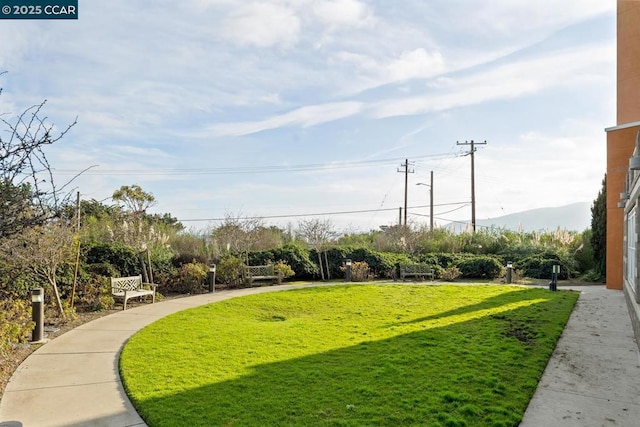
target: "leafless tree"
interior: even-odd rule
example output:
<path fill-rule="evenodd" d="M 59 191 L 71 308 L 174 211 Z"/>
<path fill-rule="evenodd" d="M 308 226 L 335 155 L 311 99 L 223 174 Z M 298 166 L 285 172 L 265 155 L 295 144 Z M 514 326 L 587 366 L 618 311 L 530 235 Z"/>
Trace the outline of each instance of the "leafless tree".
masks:
<path fill-rule="evenodd" d="M 298 222 L 298 232 L 302 237 L 311 247 L 315 248 L 318 255 L 319 266 L 322 280 L 328 279 L 330 278 L 329 274 L 328 261 L 326 252 L 328 243 L 336 236 L 331 220 L 322 220 L 315 218 L 314 219 L 302 220 Z M 325 257 L 325 267 L 323 264 L 321 255 L 324 251 Z"/>
<path fill-rule="evenodd" d="M 265 228 L 262 218 L 252 217 L 243 217 L 240 215 L 226 214 L 223 223 L 212 231 L 212 235 L 215 243 L 218 248 L 219 253 L 243 254 L 246 263 L 249 251 L 263 249 L 260 245 L 263 239 L 264 231 L 269 229 Z"/>
<path fill-rule="evenodd" d="M 66 263 L 72 263 L 74 259 L 73 231 L 71 226 L 60 221 L 49 221 L 46 225 L 27 228 L 21 235 L 17 235 L 0 240 L 0 257 L 4 258 L 2 263 L 16 270 L 32 274 L 36 280 L 44 280 L 51 288 L 60 315 L 64 319 L 65 315 L 57 282 L 57 269 Z"/>
<path fill-rule="evenodd" d="M 28 108 L 12 119 L 9 113 L 0 114 L 0 122 L 5 128 L 0 130 L 0 239 L 18 233 L 31 226 L 40 225 L 59 214 L 64 205 L 68 202 L 71 192 L 64 189 L 72 180 L 58 188 L 54 183 L 52 171 L 43 148 L 60 140 L 75 125 L 76 121 L 59 131 L 55 130 L 54 125 L 47 123 L 47 117 L 42 116 L 46 101 Z"/>

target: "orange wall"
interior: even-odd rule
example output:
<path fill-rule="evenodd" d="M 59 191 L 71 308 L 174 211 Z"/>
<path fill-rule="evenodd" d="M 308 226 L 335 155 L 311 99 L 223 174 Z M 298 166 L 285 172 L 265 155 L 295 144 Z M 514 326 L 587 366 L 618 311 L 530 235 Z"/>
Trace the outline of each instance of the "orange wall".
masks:
<path fill-rule="evenodd" d="M 617 289 L 622 289 L 623 281 L 623 235 L 624 231 L 623 216 L 623 209 L 617 207 L 620 193 L 624 191 L 624 185 L 628 168 L 628 160 L 634 151 L 637 132 L 640 126 L 636 126 L 631 128 L 608 131 L 607 136 L 607 265 L 606 280 L 608 288 Z M 640 121 L 640 0 L 617 0 L 617 126 Z"/>
<path fill-rule="evenodd" d="M 640 0 L 618 0 L 617 5 L 617 124 L 620 125 L 633 122 L 640 121 Z"/>
<path fill-rule="evenodd" d="M 632 155 L 635 147 L 636 136 L 640 126 L 625 129 L 609 131 L 607 135 L 607 241 L 607 267 L 606 278 L 607 288 L 614 289 L 622 289 L 623 281 L 623 258 L 624 209 L 616 207 L 620 200 L 620 193 L 624 191 L 629 159 Z"/>

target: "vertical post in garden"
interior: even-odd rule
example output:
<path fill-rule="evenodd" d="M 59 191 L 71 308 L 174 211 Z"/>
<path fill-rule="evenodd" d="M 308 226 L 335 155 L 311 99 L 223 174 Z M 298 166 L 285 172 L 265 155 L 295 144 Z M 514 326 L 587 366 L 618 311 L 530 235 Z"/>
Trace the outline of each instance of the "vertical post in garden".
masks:
<path fill-rule="evenodd" d="M 430 171 L 430 231 L 433 232 L 434 224 L 434 192 L 433 171 Z"/>
<path fill-rule="evenodd" d="M 351 282 L 352 278 L 351 277 L 352 272 L 351 271 L 352 263 L 351 259 L 346 259 L 345 262 L 345 281 L 347 282 Z"/>
<path fill-rule="evenodd" d="M 215 292 L 215 282 L 216 268 L 216 264 L 212 263 L 210 266 L 208 274 L 209 284 L 209 292 L 211 293 Z"/>
<path fill-rule="evenodd" d="M 32 319 L 35 324 L 34 328 L 32 332 L 32 342 L 39 342 L 43 341 L 44 337 L 44 290 L 41 286 L 40 288 L 36 288 L 31 290 L 32 300 Z"/>
<path fill-rule="evenodd" d="M 557 291 L 557 285 L 558 275 L 560 272 L 560 265 L 553 265 L 552 270 L 552 279 L 549 285 L 549 290 L 552 291 Z"/>

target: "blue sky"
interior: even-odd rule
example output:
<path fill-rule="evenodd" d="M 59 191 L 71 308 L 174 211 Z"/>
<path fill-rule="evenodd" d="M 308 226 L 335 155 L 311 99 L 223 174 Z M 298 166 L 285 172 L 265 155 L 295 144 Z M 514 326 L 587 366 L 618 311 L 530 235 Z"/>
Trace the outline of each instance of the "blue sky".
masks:
<path fill-rule="evenodd" d="M 75 182 L 84 199 L 105 199 L 122 185 L 138 184 L 158 198 L 153 212 L 169 212 L 190 227 L 204 229 L 217 221 L 186 221 L 231 216 L 264 216 L 266 224 L 295 225 L 301 217 L 277 218 L 269 217 L 328 212 L 368 211 L 327 216 L 339 231 L 368 230 L 397 222 L 404 195 L 404 175 L 397 172 L 406 158 L 410 163 L 409 190 L 410 221 L 428 223 L 428 187 L 415 184 L 427 183 L 433 170 L 436 224 L 470 219 L 470 159 L 456 141 L 488 141 L 476 153 L 477 218 L 488 218 L 529 209 L 594 200 L 606 168 L 606 140 L 603 128 L 615 125 L 615 0 L 514 1 L 510 0 L 406 0 L 394 2 L 367 0 L 274 0 L 80 1 L 78 21 L 0 21 L 0 69 L 9 72 L 1 77 L 0 111 L 10 117 L 46 98 L 48 120 L 61 127 L 78 117 L 78 125 L 47 152 L 59 183 L 86 168 L 97 164 Z"/>

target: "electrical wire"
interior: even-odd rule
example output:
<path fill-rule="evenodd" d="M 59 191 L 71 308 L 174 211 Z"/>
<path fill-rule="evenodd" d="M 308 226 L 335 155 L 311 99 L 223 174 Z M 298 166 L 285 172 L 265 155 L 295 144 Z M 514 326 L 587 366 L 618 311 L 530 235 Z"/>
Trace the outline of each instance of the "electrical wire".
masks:
<path fill-rule="evenodd" d="M 371 167 L 389 164 L 393 164 L 406 159 L 402 158 L 392 158 L 390 159 L 367 160 L 359 161 L 336 162 L 320 164 L 286 165 L 256 166 L 242 166 L 211 168 L 186 168 L 164 169 L 106 169 L 88 170 L 82 175 L 98 176 L 149 175 L 220 175 L 245 174 L 296 172 L 315 171 Z M 440 153 L 430 155 L 414 156 L 414 159 L 441 159 L 446 158 L 449 154 Z M 77 174 L 78 170 L 60 169 L 54 169 L 55 173 L 60 175 Z"/>
<path fill-rule="evenodd" d="M 255 219 L 277 219 L 288 218 L 321 216 L 353 214 L 388 211 L 397 211 L 399 208 L 384 208 L 380 209 L 369 209 L 361 210 L 343 211 L 325 212 L 315 213 L 293 214 L 274 215 L 266 216 L 249 216 L 243 218 L 248 220 Z M 215 221 L 223 221 L 227 218 L 197 218 L 195 219 L 177 219 L 181 222 L 192 222 Z M 468 204 L 468 202 L 456 202 L 452 203 L 448 203 L 435 205 L 433 206 L 443 206 L 463 204 Z M 424 205 L 416 206 L 408 207 L 408 209 L 418 209 L 428 207 Z"/>

